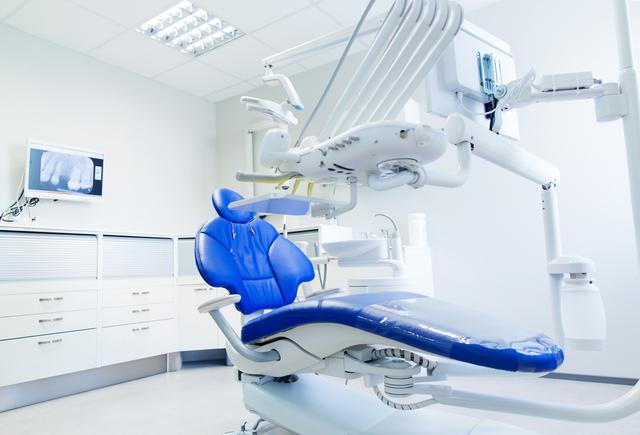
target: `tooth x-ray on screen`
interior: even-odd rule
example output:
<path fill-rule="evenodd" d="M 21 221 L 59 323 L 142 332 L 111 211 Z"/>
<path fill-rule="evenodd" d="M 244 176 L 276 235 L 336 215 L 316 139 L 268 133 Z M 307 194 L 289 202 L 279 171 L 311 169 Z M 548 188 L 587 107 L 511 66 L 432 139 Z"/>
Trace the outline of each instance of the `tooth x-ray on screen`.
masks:
<path fill-rule="evenodd" d="M 28 165 L 28 190 L 33 193 L 41 192 L 66 196 L 70 195 L 79 196 L 88 195 L 99 198 L 102 194 L 104 157 L 97 154 L 85 153 L 46 146 L 38 146 L 32 143 L 29 148 Z"/>

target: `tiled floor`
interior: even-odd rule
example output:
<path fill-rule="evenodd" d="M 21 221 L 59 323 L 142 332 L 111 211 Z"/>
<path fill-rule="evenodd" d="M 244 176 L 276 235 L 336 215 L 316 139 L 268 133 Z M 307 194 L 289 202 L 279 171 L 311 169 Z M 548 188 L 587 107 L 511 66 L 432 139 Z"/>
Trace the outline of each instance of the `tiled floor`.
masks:
<path fill-rule="evenodd" d="M 177 372 L 164 374 L 19 409 L 0 414 L 0 434 L 5 435 L 114 435 L 131 434 L 142 435 L 219 434 L 238 429 L 240 423 L 249 416 L 242 406 L 240 385 L 234 382 L 232 369 L 224 366 L 198 365 Z M 461 388 L 563 402 L 596 403 L 609 400 L 623 394 L 630 387 L 547 379 L 481 380 L 456 381 L 455 385 Z M 640 414 L 612 423 L 593 425 L 548 420 L 503 414 L 441 407 L 442 410 L 502 421 L 550 435 L 636 435 L 640 434 Z M 284 433 L 278 430 L 269 433 Z"/>

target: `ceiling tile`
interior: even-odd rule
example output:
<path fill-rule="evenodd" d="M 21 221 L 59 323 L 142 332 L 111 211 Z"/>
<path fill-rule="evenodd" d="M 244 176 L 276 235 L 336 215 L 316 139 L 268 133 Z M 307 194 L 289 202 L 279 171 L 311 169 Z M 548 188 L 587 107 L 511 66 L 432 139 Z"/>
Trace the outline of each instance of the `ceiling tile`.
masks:
<path fill-rule="evenodd" d="M 25 0 L 3 0 L 1 1 L 0 2 L 0 20 L 4 19 L 4 18 L 18 7 Z"/>
<path fill-rule="evenodd" d="M 155 77 L 156 80 L 182 90 L 201 97 L 226 88 L 239 82 L 237 78 L 232 77 L 209 66 L 203 64 L 195 60 L 193 60 L 187 63 Z"/>
<path fill-rule="evenodd" d="M 142 34 L 132 30 L 126 32 L 103 45 L 92 51 L 91 55 L 101 60 L 124 68 L 148 77 L 152 77 L 191 60 L 191 57 L 151 39 Z"/>
<path fill-rule="evenodd" d="M 198 0 L 197 5 L 218 16 L 245 32 L 251 32 L 273 22 L 311 5 L 310 1 L 305 0 Z"/>
<path fill-rule="evenodd" d="M 338 30 L 341 27 L 317 8 L 315 7 L 306 9 L 254 33 L 255 37 L 278 50 L 283 50 L 289 48 L 318 37 Z"/>
<path fill-rule="evenodd" d="M 346 44 L 340 46 L 325 50 L 324 51 L 307 56 L 298 58 L 297 61 L 299 63 L 307 69 L 311 69 L 320 66 L 337 61 L 341 56 L 344 50 Z M 358 43 L 353 44 L 348 57 L 349 58 L 354 55 L 361 52 L 365 49 L 365 45 Z"/>
<path fill-rule="evenodd" d="M 239 38 L 198 57 L 199 60 L 218 69 L 229 73 L 242 79 L 248 79 L 262 74 L 264 69 L 261 59 L 275 53 L 275 51 L 266 45 L 252 37 L 247 35 Z"/>
<path fill-rule="evenodd" d="M 206 98 L 211 101 L 216 102 L 224 100 L 244 93 L 254 88 L 250 83 L 244 82 L 240 83 L 232 86 L 222 90 L 209 95 Z"/>
<path fill-rule="evenodd" d="M 6 23 L 23 31 L 53 42 L 79 51 L 86 52 L 112 38 L 123 31 L 123 27 L 109 20 L 88 11 L 74 4 L 59 0 L 32 0 L 5 20 Z"/>
<path fill-rule="evenodd" d="M 305 71 L 307 69 L 301 65 L 297 63 L 291 63 L 291 64 L 281 67 L 275 66 L 274 68 L 274 72 L 277 73 L 283 74 L 289 77 L 300 73 Z"/>
<path fill-rule="evenodd" d="M 342 26 L 351 26 L 357 23 L 368 4 L 368 0 L 351 0 L 347 1 L 341 0 L 322 0 L 316 4 L 321 9 L 328 14 Z M 386 14 L 394 3 L 394 0 L 377 0 L 368 15 L 368 19 L 380 15 Z"/>
<path fill-rule="evenodd" d="M 135 27 L 141 24 L 177 4 L 179 0 L 137 0 L 133 1 L 129 0 L 71 0 L 72 2 L 84 7 L 98 14 L 115 21 L 129 28 Z"/>

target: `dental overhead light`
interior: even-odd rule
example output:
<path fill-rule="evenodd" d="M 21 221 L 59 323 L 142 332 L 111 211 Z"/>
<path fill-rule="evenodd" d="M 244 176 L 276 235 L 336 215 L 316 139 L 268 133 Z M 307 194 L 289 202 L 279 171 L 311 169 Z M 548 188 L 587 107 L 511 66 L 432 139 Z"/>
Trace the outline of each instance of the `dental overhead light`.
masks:
<path fill-rule="evenodd" d="M 225 44 L 244 35 L 244 33 L 224 20 L 188 1 L 182 1 L 176 5 L 144 23 L 135 30 L 180 51 L 196 57 Z"/>

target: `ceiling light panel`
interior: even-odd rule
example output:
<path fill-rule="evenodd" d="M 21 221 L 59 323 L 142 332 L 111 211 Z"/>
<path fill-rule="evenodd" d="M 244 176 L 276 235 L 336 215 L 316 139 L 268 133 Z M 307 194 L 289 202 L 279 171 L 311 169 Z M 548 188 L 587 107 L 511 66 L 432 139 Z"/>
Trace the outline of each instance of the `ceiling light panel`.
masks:
<path fill-rule="evenodd" d="M 176 5 L 146 22 L 137 28 L 138 31 L 170 47 L 196 57 L 225 44 L 244 35 L 244 33 L 231 24 L 189 1 L 182 1 Z"/>

